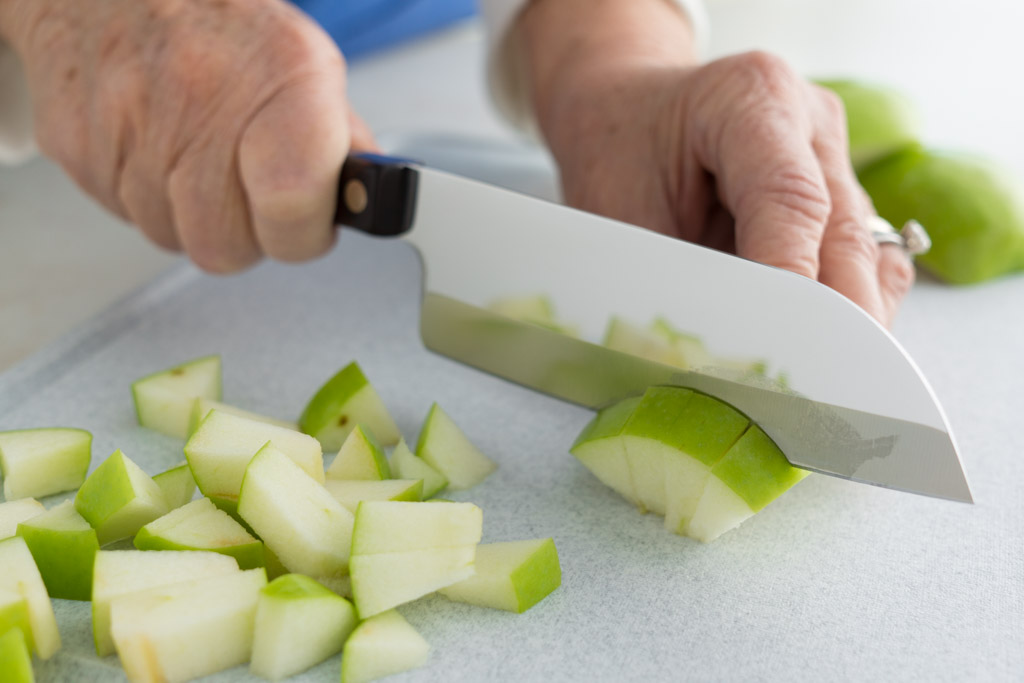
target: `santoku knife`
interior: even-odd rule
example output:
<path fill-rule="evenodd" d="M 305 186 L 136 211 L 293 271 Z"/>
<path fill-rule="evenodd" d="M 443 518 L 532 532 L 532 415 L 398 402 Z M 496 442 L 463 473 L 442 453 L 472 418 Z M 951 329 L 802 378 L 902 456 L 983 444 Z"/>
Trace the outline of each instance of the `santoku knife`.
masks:
<path fill-rule="evenodd" d="M 426 347 L 470 365 L 565 400 L 597 409 L 656 384 L 676 384 L 700 390 L 729 402 L 761 425 L 795 466 L 864 483 L 958 501 L 973 502 L 951 430 L 936 396 L 910 357 L 886 330 L 848 299 L 810 279 L 615 221 L 398 159 L 361 154 L 349 158 L 342 169 L 336 222 L 378 236 L 401 236 L 418 249 L 424 269 L 421 334 Z M 763 359 L 774 375 L 731 373 L 713 366 L 686 371 L 600 346 L 603 330 L 613 317 L 645 322 L 659 316 L 725 355 Z M 579 338 L 495 313 L 487 307 L 495 300 L 537 293 L 548 296 L 563 319 L 579 329 Z"/>

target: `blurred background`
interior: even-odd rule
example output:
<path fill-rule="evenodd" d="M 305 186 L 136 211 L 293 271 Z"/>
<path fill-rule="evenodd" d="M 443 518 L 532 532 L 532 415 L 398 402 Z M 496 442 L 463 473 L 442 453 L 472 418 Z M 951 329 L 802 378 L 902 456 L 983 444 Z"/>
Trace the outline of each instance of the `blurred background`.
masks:
<path fill-rule="evenodd" d="M 1024 140 L 1019 121 L 1024 100 L 1018 71 L 1024 60 L 1019 26 L 1024 25 L 1024 3 L 1005 0 L 707 0 L 712 22 L 711 58 L 756 48 L 777 52 L 810 78 L 847 77 L 895 86 L 917 102 L 924 116 L 926 144 L 975 152 L 997 159 L 1024 176 Z M 503 144 L 517 150 L 523 142 L 499 120 L 489 106 L 483 75 L 484 42 L 471 0 L 306 0 L 302 6 L 330 30 L 350 59 L 350 99 L 384 141 L 400 145 L 415 140 L 458 142 L 459 153 L 476 159 L 498 180 L 504 171 Z M 18 167 L 0 167 L 0 370 L 8 367 L 181 261 L 180 257 L 160 251 L 83 196 L 58 168 L 42 158 Z M 526 167 L 537 170 L 539 184 L 552 182 L 539 153 Z"/>

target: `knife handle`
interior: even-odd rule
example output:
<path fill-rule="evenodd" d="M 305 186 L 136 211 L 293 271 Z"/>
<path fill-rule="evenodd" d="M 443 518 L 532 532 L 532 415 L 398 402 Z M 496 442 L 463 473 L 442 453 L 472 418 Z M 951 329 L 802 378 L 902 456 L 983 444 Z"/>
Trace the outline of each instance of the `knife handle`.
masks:
<path fill-rule="evenodd" d="M 409 231 L 413 224 L 417 194 L 418 174 L 411 160 L 371 154 L 353 154 L 346 159 L 341 170 L 334 224 L 352 227 L 375 236 L 397 236 Z"/>

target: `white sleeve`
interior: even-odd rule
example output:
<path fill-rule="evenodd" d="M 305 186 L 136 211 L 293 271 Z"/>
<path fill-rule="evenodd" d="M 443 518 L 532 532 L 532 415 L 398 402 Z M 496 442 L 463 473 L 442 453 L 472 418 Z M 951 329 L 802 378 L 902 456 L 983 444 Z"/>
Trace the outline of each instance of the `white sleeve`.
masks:
<path fill-rule="evenodd" d="M 535 134 L 535 125 L 529 104 L 525 64 L 520 53 L 522 49 L 514 29 L 515 21 L 530 0 L 479 0 L 488 40 L 487 73 L 491 97 L 500 114 L 515 127 Z M 710 28 L 708 16 L 702 0 L 666 0 L 679 6 L 689 20 L 695 37 L 697 53 L 702 56 L 706 54 Z"/>
<path fill-rule="evenodd" d="M 32 156 L 36 150 L 34 141 L 31 102 L 28 86 L 20 60 L 7 45 L 0 41 L 0 164 L 18 163 Z"/>

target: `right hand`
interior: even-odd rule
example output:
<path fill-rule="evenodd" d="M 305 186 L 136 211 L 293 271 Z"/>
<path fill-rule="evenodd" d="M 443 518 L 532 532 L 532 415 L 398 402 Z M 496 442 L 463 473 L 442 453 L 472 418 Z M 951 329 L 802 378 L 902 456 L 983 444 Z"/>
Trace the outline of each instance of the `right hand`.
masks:
<path fill-rule="evenodd" d="M 204 270 L 221 273 L 241 270 L 265 255 L 284 261 L 306 260 L 327 252 L 336 237 L 332 224 L 338 175 L 349 148 L 374 149 L 372 136 L 345 99 L 345 61 L 335 45 L 312 21 L 282 0 L 0 0 L 0 32 L 19 54 L 25 66 L 32 94 L 37 141 L 42 152 L 59 162 L 85 191 L 164 248 L 184 251 Z"/>

